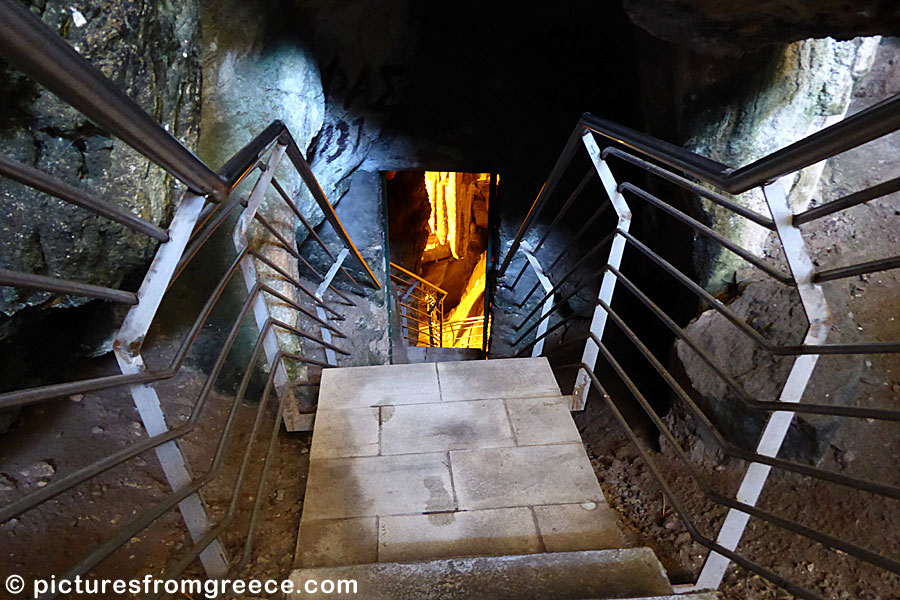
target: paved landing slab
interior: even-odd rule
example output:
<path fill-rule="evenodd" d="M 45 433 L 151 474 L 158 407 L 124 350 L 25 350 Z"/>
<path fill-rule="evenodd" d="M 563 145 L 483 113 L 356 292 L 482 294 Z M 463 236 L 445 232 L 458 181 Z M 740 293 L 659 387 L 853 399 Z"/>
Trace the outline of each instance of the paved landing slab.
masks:
<path fill-rule="evenodd" d="M 558 386 L 546 357 L 532 358 L 452 362 L 436 363 L 440 381 L 442 400 L 447 401 L 474 400 L 479 399 L 554 396 L 561 396 Z"/>
<path fill-rule="evenodd" d="M 571 415 L 569 397 L 552 396 L 548 397 L 524 398 L 511 398 L 506 400 L 507 409 L 518 445 L 543 445 L 561 443 L 581 443 L 581 437 Z"/>
<path fill-rule="evenodd" d="M 456 509 L 446 453 L 311 460 L 302 519 L 322 519 L 448 511 Z"/>
<path fill-rule="evenodd" d="M 380 407 L 364 407 L 340 410 L 331 410 L 319 409 L 316 414 L 315 428 L 310 455 L 310 459 L 368 456 L 379 454 Z"/>
<path fill-rule="evenodd" d="M 569 398 L 561 396 L 545 358 L 336 369 L 323 370 L 322 385 L 310 459 L 310 466 L 295 561 L 305 568 L 449 558 L 595 550 L 623 545 L 613 512 L 607 506 L 568 407 Z"/>
<path fill-rule="evenodd" d="M 445 451 L 459 449 L 510 446 L 515 444 L 505 405 L 502 399 L 490 400 L 382 407 L 381 448 L 383 454 L 398 454 Z"/>
<path fill-rule="evenodd" d="M 378 562 L 378 529 L 376 516 L 344 519 L 306 519 L 301 521 L 295 557 L 295 566 L 304 568 L 341 565 L 363 564 Z"/>
<path fill-rule="evenodd" d="M 507 554 L 529 554 L 541 551 L 541 544 L 532 511 L 527 508 L 516 508 L 400 516 L 381 517 L 379 524 L 379 561 L 384 562 L 396 562 L 470 556 L 495 556 Z"/>
<path fill-rule="evenodd" d="M 604 503 L 604 497 L 582 445 L 578 444 L 557 445 L 451 451 L 450 456 L 459 506 L 460 510 L 589 502 Z"/>
<path fill-rule="evenodd" d="M 618 526 L 616 514 L 606 503 L 586 502 L 586 503 L 543 506 L 533 507 L 542 541 L 548 552 L 606 549 L 620 548 L 625 546 L 625 540 Z"/>
<path fill-rule="evenodd" d="M 440 396 L 435 363 L 422 364 L 391 365 L 327 369 L 323 369 L 318 404 L 319 408 L 334 409 L 402 404 L 440 402 Z"/>

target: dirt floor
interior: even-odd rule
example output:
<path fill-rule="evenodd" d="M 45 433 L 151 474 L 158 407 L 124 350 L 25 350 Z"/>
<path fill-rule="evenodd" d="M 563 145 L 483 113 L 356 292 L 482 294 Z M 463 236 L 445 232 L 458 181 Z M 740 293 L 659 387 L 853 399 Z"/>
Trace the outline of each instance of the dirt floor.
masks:
<path fill-rule="evenodd" d="M 653 547 L 676 583 L 694 583 L 708 551 L 693 541 L 666 501 L 641 458 L 598 398 L 577 418 L 599 479 L 633 544 Z M 896 561 L 900 559 L 900 502 L 793 474 L 774 473 L 764 491 L 759 506 L 771 512 L 874 551 Z M 754 561 L 828 599 L 900 599 L 900 578 L 829 548 L 753 518 L 738 551 Z M 894 194 L 802 226 L 803 233 L 817 267 L 837 267 L 895 255 L 900 247 L 900 194 Z M 900 341 L 900 271 L 894 270 L 823 284 L 834 309 L 847 315 L 857 332 L 835 331 L 828 341 L 834 343 L 854 338 L 869 341 Z M 818 467 L 832 471 L 895 486 L 900 485 L 900 430 L 897 423 L 847 418 Z M 815 203 L 824 203 L 896 176 L 900 169 L 900 136 L 893 134 L 828 162 Z M 667 445 L 658 448 L 658 435 L 644 428 L 643 435 L 668 482 L 684 501 L 701 533 L 714 538 L 726 511 L 706 499 Z M 900 355 L 867 355 L 857 405 L 900 409 Z M 685 449 L 718 492 L 733 497 L 746 466 L 742 461 L 721 461 L 688 426 L 669 417 Z M 856 88 L 850 114 L 900 92 L 900 45 L 896 39 L 885 39 L 872 72 Z M 794 597 L 752 573 L 732 565 L 721 590 L 723 599 L 770 600 Z M 774 264 L 781 261 L 776 239 L 771 239 L 766 255 Z M 836 358 L 821 359 L 816 371 L 827 369 Z M 738 278 L 760 276 L 749 271 Z"/>
<path fill-rule="evenodd" d="M 13 573 L 27 578 L 60 576 L 97 546 L 116 535 L 143 510 L 163 501 L 169 490 L 153 451 L 148 451 L 0 526 L 0 544 L 5 558 L 0 565 L 0 580 Z M 147 436 L 128 395 L 120 392 L 103 392 L 69 398 L 26 410 L 18 426 L 4 437 L 4 452 L 0 462 L 0 499 L 5 503 Z M 238 565 L 234 573 L 242 578 L 283 578 L 291 569 L 308 463 L 309 434 L 279 433 L 249 561 L 242 561 L 250 515 L 275 414 L 273 396 L 264 412 L 255 444 L 250 450 L 247 476 L 237 495 L 237 511 L 223 538 L 229 557 Z M 135 535 L 89 573 L 96 577 L 133 578 L 149 573 L 160 575 L 192 545 L 177 509 L 168 511 L 148 528 Z M 235 422 L 219 471 L 202 493 L 213 523 L 221 523 L 232 500 L 232 492 L 259 407 L 259 395 L 237 405 Z M 204 409 L 197 429 L 179 444 L 197 476 L 208 471 L 234 396 L 213 392 Z M 190 368 L 158 387 L 171 427 L 186 423 L 206 376 Z M 185 571 L 190 576 L 203 576 L 196 560 Z"/>
<path fill-rule="evenodd" d="M 201 493 L 214 527 L 223 524 L 234 501 L 234 512 L 221 537 L 233 567 L 230 576 L 245 579 L 283 579 L 291 572 L 308 465 L 310 433 L 288 433 L 279 427 L 250 549 L 245 550 L 267 449 L 277 413 L 274 393 L 260 412 L 265 373 L 255 370 L 246 396 L 238 403 L 233 392 L 249 356 L 247 339 L 241 338 L 197 417 L 196 428 L 178 442 L 196 479 L 210 475 Z M 137 534 L 125 535 L 128 525 L 144 512 L 164 501 L 170 491 L 154 451 L 149 450 L 0 525 L 0 580 L 17 573 L 26 579 L 60 577 L 102 544 L 124 534 L 124 544 L 87 571 L 90 577 L 134 579 L 148 573 L 164 576 L 193 546 L 177 509 L 170 509 Z M 120 389 L 73 396 L 25 408 L 12 430 L 4 434 L 0 456 L 0 506 L 7 504 L 68 475 L 98 459 L 147 438 L 128 391 Z M 155 384 L 170 429 L 188 424 L 234 313 L 234 302 L 226 297 L 221 308 L 217 307 L 188 356 L 186 366 L 173 378 Z M 152 369 L 167 367 L 186 331 L 185 315 L 195 315 L 198 296 L 193 291 L 166 301 L 145 346 L 144 357 Z M 110 355 L 77 361 L 58 374 L 61 382 L 119 373 L 114 359 Z M 200 562 L 194 559 L 184 572 L 189 577 L 203 577 Z M 240 486 L 236 483 L 246 452 L 247 469 Z M 213 469 L 217 445 L 224 439 L 218 468 Z M 231 410 L 235 418 L 228 435 L 223 437 Z M 249 445 L 257 417 L 259 426 Z M 193 279 L 188 288 L 202 287 Z"/>

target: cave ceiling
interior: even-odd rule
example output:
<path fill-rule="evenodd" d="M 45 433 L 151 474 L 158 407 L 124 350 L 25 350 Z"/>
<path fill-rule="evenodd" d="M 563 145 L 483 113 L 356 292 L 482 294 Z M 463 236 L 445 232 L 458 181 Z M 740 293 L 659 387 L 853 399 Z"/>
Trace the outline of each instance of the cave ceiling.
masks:
<path fill-rule="evenodd" d="M 625 11 L 634 23 L 655 36 L 670 42 L 688 46 L 700 52 L 721 55 L 746 53 L 768 46 L 810 38 L 830 37 L 842 39 L 871 35 L 896 35 L 900 30 L 900 2 L 894 0 L 727 0 L 622 0 Z"/>

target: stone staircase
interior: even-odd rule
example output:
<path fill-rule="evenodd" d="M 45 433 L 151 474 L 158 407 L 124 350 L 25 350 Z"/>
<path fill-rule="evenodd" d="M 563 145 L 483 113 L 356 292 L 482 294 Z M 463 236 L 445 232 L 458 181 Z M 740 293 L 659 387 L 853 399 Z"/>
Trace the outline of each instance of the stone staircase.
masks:
<path fill-rule="evenodd" d="M 648 548 L 626 548 L 613 511 L 607 506 L 570 413 L 568 397 L 562 396 L 546 358 L 428 363 L 335 369 L 323 371 L 293 581 L 356 579 L 359 594 L 346 596 L 367 599 L 499 599 L 542 598 L 559 600 L 670 597 L 674 591 L 655 555 Z M 295 598 L 318 598 L 316 594 L 302 593 Z M 345 596 L 323 593 L 320 597 L 341 598 Z"/>

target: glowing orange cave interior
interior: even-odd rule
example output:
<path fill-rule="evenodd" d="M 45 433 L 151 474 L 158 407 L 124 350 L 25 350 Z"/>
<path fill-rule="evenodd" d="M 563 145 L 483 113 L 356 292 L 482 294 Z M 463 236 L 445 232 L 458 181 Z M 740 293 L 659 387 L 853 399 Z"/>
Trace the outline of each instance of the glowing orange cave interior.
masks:
<path fill-rule="evenodd" d="M 484 337 L 484 298 L 486 278 L 488 223 L 488 207 L 492 174 L 437 171 L 405 171 L 386 173 L 390 261 L 410 273 L 404 277 L 412 282 L 414 276 L 421 279 L 414 292 L 405 293 L 408 288 L 398 281 L 398 295 L 395 302 L 406 320 L 404 331 L 412 332 L 405 338 L 410 345 L 464 348 L 481 348 Z"/>

